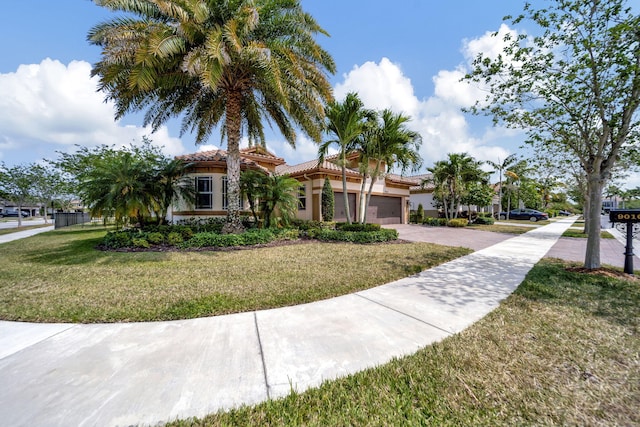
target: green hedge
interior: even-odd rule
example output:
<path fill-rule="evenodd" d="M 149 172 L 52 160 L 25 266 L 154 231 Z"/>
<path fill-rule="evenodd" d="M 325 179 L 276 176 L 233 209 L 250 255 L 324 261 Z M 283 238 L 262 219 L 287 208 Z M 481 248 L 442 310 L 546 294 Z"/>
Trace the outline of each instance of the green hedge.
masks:
<path fill-rule="evenodd" d="M 270 243 L 275 240 L 298 240 L 301 236 L 326 241 L 340 241 L 358 243 L 364 243 L 387 242 L 398 238 L 398 232 L 392 229 L 383 229 L 377 224 L 340 224 L 337 230 L 328 228 L 333 223 L 320 223 L 315 220 L 298 224 L 302 229 L 249 229 L 241 234 L 223 234 L 213 231 L 194 232 L 188 224 L 174 225 L 153 226 L 144 231 L 135 229 L 114 231 L 107 233 L 103 239 L 102 246 L 107 249 L 138 248 L 151 248 L 155 246 L 168 245 L 185 249 L 190 248 L 247 246 Z M 202 227 L 204 228 L 217 228 L 213 220 Z"/>
<path fill-rule="evenodd" d="M 361 244 L 368 243 L 385 242 L 399 239 L 398 238 L 398 234 L 396 230 L 390 229 L 381 229 L 377 231 L 356 231 L 334 230 L 318 230 L 314 237 L 322 241 L 337 241 L 357 243 Z"/>
<path fill-rule="evenodd" d="M 382 230 L 380 224 L 367 224 L 353 223 L 349 224 L 345 223 L 336 223 L 335 228 L 336 230 L 358 232 L 373 232 Z"/>
<path fill-rule="evenodd" d="M 489 217 L 478 216 L 474 222 L 475 224 L 488 225 L 493 225 L 495 221 L 493 217 L 489 216 Z"/>
<path fill-rule="evenodd" d="M 465 227 L 467 226 L 469 222 L 467 219 L 461 218 L 455 218 L 457 219 L 452 219 L 447 222 L 447 226 L 449 227 L 453 227 L 458 228 Z"/>
<path fill-rule="evenodd" d="M 435 226 L 446 226 L 447 224 L 447 219 L 445 218 L 436 218 L 428 217 L 424 219 L 423 223 L 424 225 Z"/>

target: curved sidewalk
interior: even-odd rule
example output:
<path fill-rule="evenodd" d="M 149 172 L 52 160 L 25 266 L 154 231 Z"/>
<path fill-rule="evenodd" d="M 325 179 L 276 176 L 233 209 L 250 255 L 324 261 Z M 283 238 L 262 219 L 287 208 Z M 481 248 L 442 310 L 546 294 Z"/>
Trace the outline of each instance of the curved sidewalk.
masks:
<path fill-rule="evenodd" d="M 0 235 L 0 244 L 29 237 L 38 234 L 54 230 L 54 225 L 49 225 L 49 226 L 19 231 Z"/>
<path fill-rule="evenodd" d="M 520 284 L 531 267 L 543 257 L 574 219 L 563 219 L 407 278 L 354 294 L 303 305 L 263 311 L 172 322 L 79 325 L 0 322 L 0 412 L 4 424 L 14 426 L 58 426 L 155 424 L 181 418 L 204 415 L 218 410 L 284 396 L 293 388 L 299 391 L 320 385 L 322 381 L 350 374 L 408 354 L 462 330 L 491 311 Z"/>

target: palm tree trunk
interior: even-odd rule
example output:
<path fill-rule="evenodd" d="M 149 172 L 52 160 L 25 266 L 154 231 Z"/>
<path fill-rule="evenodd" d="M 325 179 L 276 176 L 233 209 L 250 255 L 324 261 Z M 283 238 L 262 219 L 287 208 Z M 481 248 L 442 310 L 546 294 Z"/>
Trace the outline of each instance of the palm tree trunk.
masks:
<path fill-rule="evenodd" d="M 372 193 L 374 184 L 376 182 L 380 172 L 380 161 L 378 161 L 377 160 L 375 169 L 371 177 L 369 188 L 367 192 L 366 198 L 366 202 L 364 208 L 363 219 L 363 223 L 366 223 L 366 216 Z"/>
<path fill-rule="evenodd" d="M 239 183 L 240 173 L 240 156 L 239 145 L 241 137 L 241 96 L 240 92 L 231 92 L 227 102 L 226 120 L 225 124 L 227 133 L 227 216 L 227 222 L 223 228 L 223 233 L 230 234 L 235 234 L 243 232 L 244 228 L 240 220 L 239 203 L 240 187 Z"/>
<path fill-rule="evenodd" d="M 359 206 L 360 204 L 359 219 L 360 223 L 364 224 L 366 220 L 366 204 L 367 200 L 366 195 L 366 176 L 364 175 L 363 174 L 360 192 L 360 201 Z"/>
<path fill-rule="evenodd" d="M 347 190 L 346 171 L 346 153 L 343 148 L 342 155 L 342 178 L 343 190 L 344 206 L 346 218 L 346 223 L 351 224 L 350 208 L 349 206 Z"/>

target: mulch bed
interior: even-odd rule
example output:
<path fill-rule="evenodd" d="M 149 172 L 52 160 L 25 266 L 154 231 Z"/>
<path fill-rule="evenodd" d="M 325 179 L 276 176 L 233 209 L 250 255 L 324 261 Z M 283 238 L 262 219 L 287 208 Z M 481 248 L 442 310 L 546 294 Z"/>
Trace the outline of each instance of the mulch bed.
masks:
<path fill-rule="evenodd" d="M 595 275 L 610 278 L 612 278 L 640 283 L 640 277 L 633 275 L 625 273 L 621 271 L 603 267 L 595 269 L 589 269 L 582 267 L 571 267 L 566 269 L 567 271 L 585 274 Z"/>

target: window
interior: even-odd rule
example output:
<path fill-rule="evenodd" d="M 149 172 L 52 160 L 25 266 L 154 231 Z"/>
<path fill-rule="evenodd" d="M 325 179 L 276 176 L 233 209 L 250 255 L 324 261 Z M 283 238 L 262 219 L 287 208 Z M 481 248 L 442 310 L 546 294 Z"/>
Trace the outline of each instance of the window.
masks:
<path fill-rule="evenodd" d="M 212 177 L 208 176 L 201 177 L 195 177 L 196 193 L 196 209 L 213 209 L 213 194 Z"/>
<path fill-rule="evenodd" d="M 301 185 L 299 188 L 298 192 L 299 210 L 305 210 L 306 208 L 306 196 L 305 185 Z"/>
<path fill-rule="evenodd" d="M 226 176 L 222 176 L 222 189 L 223 205 L 223 209 L 226 210 L 228 209 L 228 180 Z M 239 207 L 242 210 L 244 210 L 244 201 L 242 197 L 243 196 L 240 196 Z"/>

